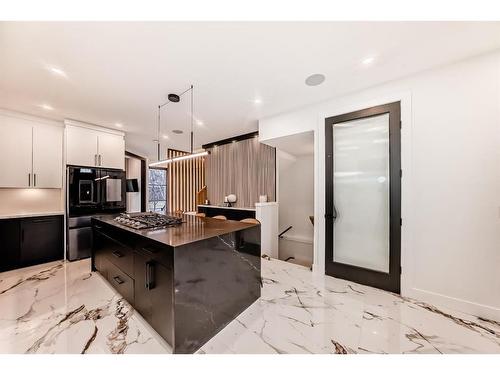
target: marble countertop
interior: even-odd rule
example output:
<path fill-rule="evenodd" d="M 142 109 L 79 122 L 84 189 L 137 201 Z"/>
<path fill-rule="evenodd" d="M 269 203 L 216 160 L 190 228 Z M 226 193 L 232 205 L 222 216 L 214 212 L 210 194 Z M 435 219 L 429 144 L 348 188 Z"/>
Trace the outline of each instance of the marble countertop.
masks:
<path fill-rule="evenodd" d="M 64 211 L 52 211 L 54 212 L 49 212 L 29 213 L 9 214 L 0 214 L 0 219 L 6 219 L 23 218 L 34 217 L 47 216 L 64 215 Z"/>
<path fill-rule="evenodd" d="M 171 215 L 174 216 L 181 216 L 183 220 L 182 224 L 170 227 L 157 229 L 134 229 L 120 224 L 113 220 L 117 215 L 94 216 L 92 219 L 127 231 L 152 240 L 171 247 L 177 247 L 202 240 L 234 232 L 260 225 L 261 224 L 246 223 L 230 220 L 221 220 L 205 217 L 199 217 L 185 214 L 183 215 Z"/>
<path fill-rule="evenodd" d="M 207 205 L 201 204 L 203 205 L 198 205 L 198 207 L 203 207 L 212 208 L 223 209 L 242 210 L 251 211 L 255 211 L 255 208 L 236 207 L 229 207 L 214 205 Z"/>

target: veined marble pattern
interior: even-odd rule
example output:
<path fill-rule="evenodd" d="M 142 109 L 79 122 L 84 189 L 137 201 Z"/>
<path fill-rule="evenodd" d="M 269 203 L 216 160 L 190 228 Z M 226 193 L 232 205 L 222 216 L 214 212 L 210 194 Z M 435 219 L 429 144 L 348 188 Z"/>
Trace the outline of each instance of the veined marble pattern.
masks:
<path fill-rule="evenodd" d="M 500 323 L 437 307 L 372 288 L 326 276 L 315 276 L 307 268 L 280 261 L 262 259 L 263 288 L 262 297 L 201 348 L 198 353 L 479 353 L 500 353 Z M 87 260 L 73 263 L 53 263 L 0 274 L 0 353 L 171 353 L 170 348 L 98 274 L 89 273 L 91 263 Z"/>
<path fill-rule="evenodd" d="M 133 310 L 129 304 L 123 299 L 97 274 L 90 272 L 90 260 L 69 263 L 56 262 L 0 274 L 0 353 L 161 353 L 171 352 L 170 348 Z"/>
<path fill-rule="evenodd" d="M 341 354 L 360 353 L 500 353 L 500 323 L 437 307 L 380 290 L 327 276 L 317 276 L 304 267 L 280 261 L 262 259 L 263 290 L 261 298 L 217 335 L 200 349 L 200 353 L 333 353 Z"/>

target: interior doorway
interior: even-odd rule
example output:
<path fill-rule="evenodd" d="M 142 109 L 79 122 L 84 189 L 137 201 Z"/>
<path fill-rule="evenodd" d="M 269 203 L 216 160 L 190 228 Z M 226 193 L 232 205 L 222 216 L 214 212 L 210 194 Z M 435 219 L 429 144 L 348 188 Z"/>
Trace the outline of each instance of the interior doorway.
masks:
<path fill-rule="evenodd" d="M 325 245 L 326 250 L 325 267 L 326 274 L 398 293 L 400 292 L 401 202 L 401 188 L 400 101 L 328 118 L 325 121 L 325 143 L 326 163 L 325 180 L 326 187 L 325 228 Z"/>
<path fill-rule="evenodd" d="M 276 173 L 277 179 L 277 200 L 279 204 L 279 238 L 278 247 L 279 259 L 285 261 L 302 265 L 310 268 L 313 262 L 314 248 L 314 131 L 273 139 L 272 145 L 276 147 L 277 169 Z"/>

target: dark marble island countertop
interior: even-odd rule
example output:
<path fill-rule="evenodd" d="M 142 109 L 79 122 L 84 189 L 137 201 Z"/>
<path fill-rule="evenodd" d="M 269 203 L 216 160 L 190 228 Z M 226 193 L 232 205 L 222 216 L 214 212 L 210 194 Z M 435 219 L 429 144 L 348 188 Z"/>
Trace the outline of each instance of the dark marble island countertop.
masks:
<path fill-rule="evenodd" d="M 184 214 L 169 214 L 169 216 L 182 217 L 182 224 L 165 228 L 151 229 L 136 229 L 126 226 L 120 224 L 113 219 L 119 215 L 112 215 L 94 216 L 93 220 L 125 230 L 140 236 L 171 247 L 178 247 L 203 240 L 246 229 L 260 225 L 261 224 L 246 223 L 230 220 L 223 220 Z"/>

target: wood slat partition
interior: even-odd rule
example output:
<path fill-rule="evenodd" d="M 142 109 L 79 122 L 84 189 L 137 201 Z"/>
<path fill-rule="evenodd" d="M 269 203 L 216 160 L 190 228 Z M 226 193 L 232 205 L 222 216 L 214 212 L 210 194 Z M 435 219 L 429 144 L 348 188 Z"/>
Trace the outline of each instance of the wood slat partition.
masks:
<path fill-rule="evenodd" d="M 257 137 L 251 138 L 210 148 L 210 154 L 206 158 L 205 162 L 208 198 L 212 204 L 221 204 L 227 194 L 236 194 L 237 200 L 235 207 L 254 207 L 255 203 L 259 201 L 259 195 L 268 195 L 268 201 L 275 201 L 276 171 L 276 156 L 274 148 L 259 142 Z"/>
<path fill-rule="evenodd" d="M 197 194 L 205 185 L 205 158 L 201 157 L 172 163 L 168 166 L 168 211 L 172 212 L 181 211 L 185 212 L 196 211 L 197 207 L 196 200 Z M 185 155 L 190 153 L 172 149 L 167 149 L 167 158 Z"/>

